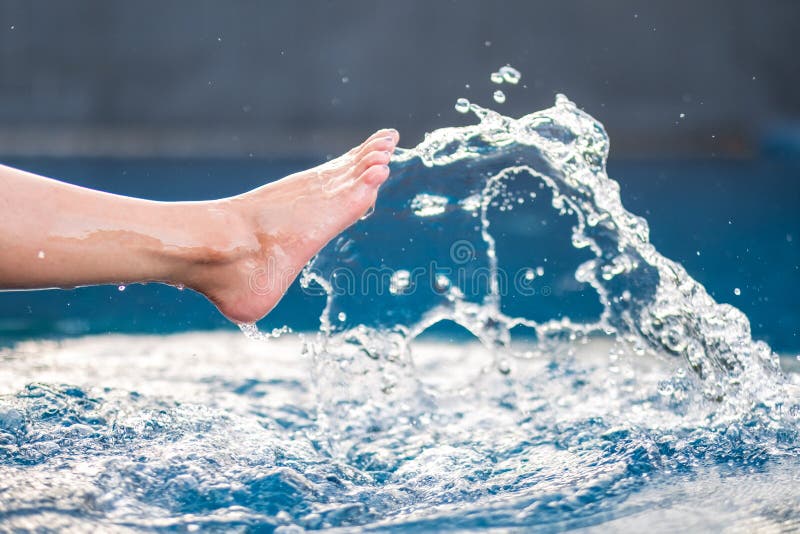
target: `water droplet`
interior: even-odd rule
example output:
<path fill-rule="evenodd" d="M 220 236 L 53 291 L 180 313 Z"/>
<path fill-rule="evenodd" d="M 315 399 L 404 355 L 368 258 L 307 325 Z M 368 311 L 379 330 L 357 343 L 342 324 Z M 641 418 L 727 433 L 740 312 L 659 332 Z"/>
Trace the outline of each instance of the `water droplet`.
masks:
<path fill-rule="evenodd" d="M 504 93 L 500 90 L 496 90 L 493 95 L 493 99 L 498 103 L 502 104 L 506 101 L 506 97 Z"/>
<path fill-rule="evenodd" d="M 372 204 L 365 213 L 360 219 L 361 220 L 367 219 L 368 217 L 374 213 L 375 209 L 375 204 Z"/>
<path fill-rule="evenodd" d="M 679 117 L 681 118 L 685 118 L 686 114 L 685 116 L 685 113 L 680 113 Z"/>
<path fill-rule="evenodd" d="M 45 257 L 46 256 L 44 251 L 40 250 L 37 255 L 39 259 L 44 259 Z"/>
<path fill-rule="evenodd" d="M 343 84 L 347 84 L 349 81 L 349 77 L 345 76 L 341 78 L 341 80 Z"/>
<path fill-rule="evenodd" d="M 121 292 L 126 290 L 126 286 L 124 285 L 119 285 L 118 288 L 119 291 Z"/>
<path fill-rule="evenodd" d="M 344 322 L 346 320 L 347 316 L 345 312 L 339 312 L 337 316 L 337 317 L 340 322 Z"/>
<path fill-rule="evenodd" d="M 503 75 L 499 72 L 494 72 L 490 74 L 490 79 L 493 83 L 498 84 L 502 84 L 504 80 Z"/>
<path fill-rule="evenodd" d="M 482 199 L 480 194 L 474 194 L 458 202 L 464 211 L 475 212 L 481 208 L 482 203 Z"/>
<path fill-rule="evenodd" d="M 446 275 L 440 274 L 435 277 L 434 288 L 437 292 L 441 293 L 445 291 L 450 287 L 451 283 L 450 279 Z"/>
<path fill-rule="evenodd" d="M 183 284 L 178 284 L 175 286 L 177 290 L 182 291 L 185 289 L 185 285 Z"/>
<path fill-rule="evenodd" d="M 536 268 L 536 274 L 539 276 L 543 276 L 545 271 L 544 272 L 544 268 L 541 266 L 540 266 Z"/>
<path fill-rule="evenodd" d="M 504 81 L 511 84 L 517 84 L 521 78 L 520 72 L 511 66 L 508 65 L 501 68 L 498 72 L 501 74 Z"/>
<path fill-rule="evenodd" d="M 398 295 L 406 292 L 410 285 L 410 275 L 409 271 L 400 269 L 393 273 L 390 282 L 390 293 L 394 295 Z"/>
<path fill-rule="evenodd" d="M 740 296 L 741 295 L 741 291 L 740 288 L 736 287 L 738 288 L 734 288 L 734 293 L 736 296 Z"/>
<path fill-rule="evenodd" d="M 484 46 L 487 47 L 491 47 L 492 43 L 491 41 L 487 40 L 484 42 Z"/>
<path fill-rule="evenodd" d="M 455 108 L 459 113 L 467 113 L 470 108 L 470 103 L 468 99 L 464 98 L 460 98 L 456 101 Z"/>
<path fill-rule="evenodd" d="M 446 197 L 423 193 L 419 193 L 412 200 L 410 206 L 414 214 L 419 217 L 427 217 L 441 214 L 445 212 L 449 201 Z"/>
<path fill-rule="evenodd" d="M 529 268 L 528 270 L 527 268 L 524 275 L 525 279 L 530 281 L 535 279 L 535 274 L 534 270 Z"/>

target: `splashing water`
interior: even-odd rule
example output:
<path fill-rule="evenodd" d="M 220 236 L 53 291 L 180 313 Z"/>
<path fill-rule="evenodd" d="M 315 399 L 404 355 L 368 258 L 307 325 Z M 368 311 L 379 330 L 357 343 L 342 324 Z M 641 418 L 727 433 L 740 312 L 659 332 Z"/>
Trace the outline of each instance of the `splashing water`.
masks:
<path fill-rule="evenodd" d="M 561 95 L 553 107 L 515 120 L 461 99 L 456 110 L 475 113 L 479 124 L 433 131 L 416 148 L 398 151 L 374 212 L 329 244 L 307 267 L 300 284 L 321 286 L 328 293 L 319 333 L 304 340 L 284 335 L 284 328 L 262 335 L 254 325 L 241 325 L 246 336 L 208 333 L 146 338 L 102 336 L 54 344 L 31 342 L 0 352 L 6 374 L 0 374 L 0 395 L 0 524 L 10 529 L 61 528 L 65 529 L 258 530 L 292 532 L 336 527 L 419 531 L 538 528 L 547 531 L 583 528 L 637 530 L 657 524 L 663 528 L 792 530 L 799 527 L 800 471 L 800 373 L 782 374 L 778 358 L 765 344 L 751 340 L 747 319 L 733 307 L 715 302 L 680 266 L 659 254 L 649 242 L 647 223 L 623 209 L 618 184 L 605 175 L 608 139 L 602 126 Z M 500 68 L 500 84 L 520 77 Z"/>
<path fill-rule="evenodd" d="M 752 341 L 748 319 L 732 306 L 716 303 L 680 265 L 660 255 L 649 241 L 647 221 L 626 211 L 620 202 L 619 185 L 604 174 L 609 142 L 603 126 L 562 95 L 557 96 L 555 107 L 514 120 L 470 103 L 480 122 L 474 126 L 437 130 L 414 149 L 400 151 L 394 161 L 393 179 L 380 196 L 385 209 L 347 231 L 318 255 L 305 272 L 303 284 L 315 282 L 328 290 L 330 300 L 321 321 L 326 332 L 337 335 L 325 341 L 348 339 L 349 333 L 330 328 L 329 314 L 342 309 L 361 326 L 385 333 L 398 332 L 404 344 L 438 321 L 451 320 L 467 329 L 495 353 L 519 357 L 511 346 L 510 330 L 521 325 L 530 328 L 538 341 L 603 334 L 626 342 L 640 352 L 647 349 L 677 356 L 702 379 L 707 397 L 720 398 L 735 391 L 746 375 L 768 378 L 781 384 L 779 359 L 765 343 Z M 512 210 L 515 199 L 521 201 L 537 187 L 546 186 L 552 193 L 552 207 L 559 215 L 572 217 L 571 245 L 591 252 L 573 273 L 576 281 L 592 287 L 602 308 L 598 321 L 576 324 L 566 319 L 538 322 L 501 313 L 500 278 L 508 278 L 498 260 L 491 221 L 492 207 L 500 203 L 499 211 Z M 396 301 L 394 291 L 385 292 L 380 277 L 370 278 L 377 267 L 390 270 L 416 268 L 417 277 L 430 277 L 429 266 L 459 274 L 469 287 L 452 287 L 448 292 L 420 291 L 413 302 Z M 414 234 L 381 230 L 392 226 L 390 218 L 445 216 L 435 224 L 413 228 Z M 409 248 L 430 247 L 421 255 L 432 261 L 422 269 L 408 263 Z M 428 233 L 441 233 L 442 227 L 457 240 L 430 239 Z M 516 198 L 509 198 L 508 183 L 517 183 Z M 486 280 L 475 280 L 475 270 L 485 268 Z M 421 187 L 430 187 L 434 192 L 417 193 Z M 438 180 L 433 184 L 429 177 L 435 172 Z"/>
<path fill-rule="evenodd" d="M 440 413 L 442 405 L 454 402 L 473 407 L 480 390 L 519 413 L 524 424 L 516 430 L 538 442 L 543 427 L 567 435 L 568 450 L 584 440 L 591 449 L 619 431 L 648 457 L 646 471 L 685 469 L 696 461 L 684 458 L 693 439 L 711 456 L 727 459 L 773 456 L 796 459 L 800 389 L 781 372 L 779 358 L 766 344 L 752 340 L 747 317 L 730 305 L 717 303 L 680 265 L 660 255 L 650 242 L 647 221 L 624 210 L 617 183 L 604 173 L 609 144 L 603 126 L 560 94 L 554 107 L 515 120 L 470 103 L 479 124 L 434 131 L 416 148 L 397 152 L 392 177 L 382 191 L 377 212 L 369 219 L 346 231 L 319 254 L 304 272 L 303 284 L 318 283 L 329 295 L 321 320 L 323 333 L 307 347 L 315 358 L 321 422 L 332 450 L 345 454 L 379 454 L 370 441 L 388 432 L 381 445 L 404 450 L 403 440 L 420 433 L 411 428 L 454 424 Z M 571 320 L 569 306 L 542 320 L 506 313 L 507 303 L 525 297 L 551 298 L 553 287 L 533 284 L 546 279 L 544 267 L 530 265 L 514 273 L 504 264 L 494 227 L 520 203 L 542 200 L 549 191 L 548 220 L 568 218 L 571 229 L 560 237 L 577 259 L 570 271 L 562 260 L 559 284 L 571 277 L 574 294 L 561 290 L 560 300 L 573 303 L 575 294 L 594 296 L 597 311 L 587 320 Z M 469 332 L 483 349 L 472 349 L 466 359 L 437 356 L 420 340 L 446 322 Z M 466 448 L 434 453 L 412 471 L 422 485 L 431 461 L 442 469 L 475 476 L 483 460 L 474 456 L 475 442 Z M 607 375 L 577 378 L 574 387 L 554 385 L 570 376 L 577 353 L 590 362 L 587 352 L 608 355 Z M 555 253 L 536 249 L 536 240 L 513 243 L 511 247 L 529 249 L 532 256 Z M 473 431 L 499 415 L 490 410 L 486 420 L 472 413 Z M 413 290 L 394 291 L 397 272 Z M 641 369 L 658 361 L 660 377 Z M 330 315 L 344 312 L 349 320 L 331 323 Z M 391 221 L 404 220 L 408 232 L 398 232 Z M 440 440 L 445 443 L 461 443 L 454 434 Z M 635 477 L 620 476 L 614 483 L 631 483 Z M 534 499 L 525 505 L 542 514 Z M 430 371 L 446 374 L 443 378 L 426 376 Z M 578 502 L 559 505 L 580 510 Z M 451 482 L 437 478 L 441 490 Z M 457 408 L 450 417 L 467 416 Z M 562 442 L 555 434 L 544 441 Z"/>

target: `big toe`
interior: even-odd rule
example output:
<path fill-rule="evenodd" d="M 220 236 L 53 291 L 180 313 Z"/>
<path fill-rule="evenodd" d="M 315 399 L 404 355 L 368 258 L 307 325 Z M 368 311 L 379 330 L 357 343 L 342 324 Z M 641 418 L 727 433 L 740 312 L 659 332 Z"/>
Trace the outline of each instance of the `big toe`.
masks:
<path fill-rule="evenodd" d="M 350 154 L 358 159 L 371 152 L 385 150 L 393 151 L 399 140 L 399 133 L 393 129 L 382 129 L 374 133 L 361 144 L 350 151 Z"/>

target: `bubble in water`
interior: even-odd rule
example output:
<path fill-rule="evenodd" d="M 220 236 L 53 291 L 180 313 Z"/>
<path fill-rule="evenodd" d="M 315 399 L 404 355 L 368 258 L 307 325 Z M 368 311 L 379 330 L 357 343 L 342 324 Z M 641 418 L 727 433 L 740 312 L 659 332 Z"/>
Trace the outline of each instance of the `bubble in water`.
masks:
<path fill-rule="evenodd" d="M 345 312 L 339 312 L 337 316 L 338 320 L 342 322 L 343 322 L 346 320 L 347 316 Z"/>
<path fill-rule="evenodd" d="M 511 84 L 517 84 L 521 78 L 521 75 L 519 71 L 508 65 L 501 68 L 499 72 L 501 74 L 504 81 Z"/>
<path fill-rule="evenodd" d="M 470 103 L 468 99 L 464 98 L 460 98 L 456 101 L 455 108 L 459 113 L 467 113 L 470 108 Z"/>
<path fill-rule="evenodd" d="M 494 101 L 501 104 L 505 102 L 506 101 L 506 97 L 504 93 L 500 90 L 498 90 L 494 92 L 493 97 Z"/>
<path fill-rule="evenodd" d="M 391 278 L 390 285 L 390 293 L 393 295 L 398 295 L 407 291 L 410 285 L 410 275 L 409 271 L 400 269 L 394 272 Z"/>
<path fill-rule="evenodd" d="M 741 291 L 738 287 L 734 289 L 734 293 L 736 296 L 740 296 L 741 295 Z"/>
<path fill-rule="evenodd" d="M 526 280 L 534 280 L 536 275 L 535 276 L 534 270 L 529 268 L 525 270 L 524 276 Z"/>
<path fill-rule="evenodd" d="M 511 370 L 510 366 L 509 361 L 505 359 L 500 359 L 502 360 L 497 361 L 496 365 L 497 369 L 501 374 L 506 375 L 510 374 Z"/>
<path fill-rule="evenodd" d="M 121 292 L 126 290 L 126 286 L 124 285 L 119 285 L 118 288 L 119 291 Z"/>
<path fill-rule="evenodd" d="M 544 268 L 541 266 L 540 266 L 536 268 L 536 274 L 541 277 L 542 276 L 544 275 Z"/>
<path fill-rule="evenodd" d="M 493 83 L 498 84 L 502 84 L 504 80 L 503 75 L 499 72 L 494 72 L 490 74 L 490 79 Z"/>
<path fill-rule="evenodd" d="M 421 217 L 427 217 L 441 214 L 446 211 L 446 207 L 449 201 L 446 197 L 424 193 L 420 193 L 413 198 L 410 207 L 415 215 Z"/>

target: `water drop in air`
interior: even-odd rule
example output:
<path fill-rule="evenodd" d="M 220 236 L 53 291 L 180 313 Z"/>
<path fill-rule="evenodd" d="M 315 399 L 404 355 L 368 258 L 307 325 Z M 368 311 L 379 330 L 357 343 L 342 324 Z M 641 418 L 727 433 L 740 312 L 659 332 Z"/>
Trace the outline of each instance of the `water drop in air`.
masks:
<path fill-rule="evenodd" d="M 446 197 L 424 193 L 420 193 L 413 198 L 410 205 L 412 212 L 419 217 L 427 217 L 437 215 L 444 213 L 449 202 L 448 198 Z"/>
<path fill-rule="evenodd" d="M 409 271 L 400 269 L 393 273 L 390 283 L 390 293 L 393 295 L 398 295 L 403 293 L 410 287 L 410 275 Z"/>
<path fill-rule="evenodd" d="M 493 99 L 498 103 L 502 104 L 506 101 L 506 97 L 504 93 L 502 91 L 498 90 L 496 91 L 495 91 L 493 95 Z"/>
<path fill-rule="evenodd" d="M 434 288 L 437 292 L 441 293 L 445 291 L 450 287 L 451 283 L 449 278 L 442 274 L 440 274 L 435 277 Z"/>
<path fill-rule="evenodd" d="M 498 72 L 501 74 L 504 81 L 511 84 L 517 84 L 521 78 L 521 75 L 519 71 L 512 67 L 507 65 L 501 68 Z"/>

